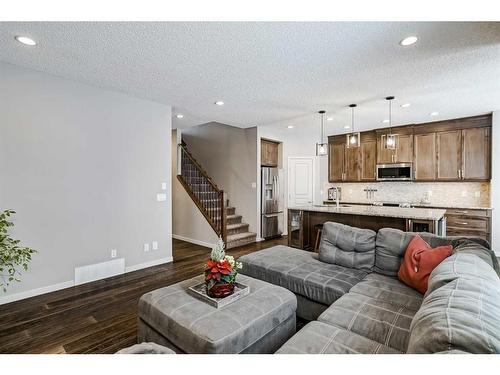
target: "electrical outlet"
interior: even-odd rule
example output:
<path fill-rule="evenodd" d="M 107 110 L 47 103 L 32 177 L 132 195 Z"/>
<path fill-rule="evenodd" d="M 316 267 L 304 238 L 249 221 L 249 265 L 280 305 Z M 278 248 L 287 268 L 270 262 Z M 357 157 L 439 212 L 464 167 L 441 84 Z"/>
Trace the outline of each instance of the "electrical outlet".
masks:
<path fill-rule="evenodd" d="M 475 191 L 475 197 L 478 198 L 479 198 L 481 194 L 480 191 Z"/>
<path fill-rule="evenodd" d="M 152 250 L 158 250 L 158 241 L 153 241 L 152 244 Z"/>
<path fill-rule="evenodd" d="M 144 252 L 148 252 L 150 251 L 150 247 L 149 243 L 145 243 L 144 246 Z"/>
<path fill-rule="evenodd" d="M 117 250 L 116 249 L 112 249 L 111 252 L 111 258 L 116 258 L 117 254 Z"/>
<path fill-rule="evenodd" d="M 461 194 L 462 197 L 466 197 L 467 195 L 467 191 L 462 191 Z"/>

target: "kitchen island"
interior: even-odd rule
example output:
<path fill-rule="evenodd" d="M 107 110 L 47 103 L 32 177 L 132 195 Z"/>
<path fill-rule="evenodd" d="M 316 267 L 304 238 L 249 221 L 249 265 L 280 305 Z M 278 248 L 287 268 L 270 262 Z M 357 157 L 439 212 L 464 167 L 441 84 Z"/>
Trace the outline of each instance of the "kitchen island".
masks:
<path fill-rule="evenodd" d="M 288 246 L 309 250 L 313 250 L 316 240 L 318 227 L 328 221 L 336 222 L 355 227 L 370 229 L 375 231 L 387 227 L 408 231 L 429 232 L 444 236 L 446 232 L 446 221 L 445 216 L 446 210 L 442 209 L 418 208 L 408 208 L 362 205 L 347 205 L 343 204 L 338 207 L 330 205 L 317 205 L 289 207 L 288 212 Z"/>

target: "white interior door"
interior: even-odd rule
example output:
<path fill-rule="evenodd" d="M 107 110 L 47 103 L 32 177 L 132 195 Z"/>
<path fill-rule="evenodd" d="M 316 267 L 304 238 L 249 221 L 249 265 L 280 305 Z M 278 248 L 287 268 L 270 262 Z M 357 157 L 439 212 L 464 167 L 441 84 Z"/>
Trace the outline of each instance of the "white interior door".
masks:
<path fill-rule="evenodd" d="M 310 157 L 290 157 L 288 160 L 288 198 L 289 206 L 296 206 L 311 205 L 313 202 L 314 176 L 314 158 Z"/>

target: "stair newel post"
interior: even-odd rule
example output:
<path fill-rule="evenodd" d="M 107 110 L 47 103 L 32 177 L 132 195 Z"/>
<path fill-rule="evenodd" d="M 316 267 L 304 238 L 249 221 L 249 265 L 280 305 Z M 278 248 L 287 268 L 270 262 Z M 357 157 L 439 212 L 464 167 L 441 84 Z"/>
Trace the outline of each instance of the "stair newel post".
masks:
<path fill-rule="evenodd" d="M 220 192 L 220 210 L 221 235 L 222 239 L 227 246 L 227 230 L 226 219 L 227 221 L 226 214 L 226 209 L 224 192 L 222 189 Z"/>

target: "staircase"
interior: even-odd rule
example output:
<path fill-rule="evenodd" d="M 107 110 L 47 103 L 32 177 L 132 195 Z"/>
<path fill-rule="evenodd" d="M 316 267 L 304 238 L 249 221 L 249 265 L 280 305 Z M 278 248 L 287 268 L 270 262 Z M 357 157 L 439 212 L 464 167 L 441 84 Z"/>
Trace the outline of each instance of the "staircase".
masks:
<path fill-rule="evenodd" d="M 192 155 L 189 151 L 186 144 L 184 143 L 178 145 L 178 155 L 180 172 L 177 176 L 179 181 L 217 235 L 222 238 L 228 249 L 251 243 L 256 241 L 256 234 L 249 231 L 249 224 L 242 222 L 242 216 L 236 213 L 236 207 L 229 207 L 229 201 L 225 195 L 224 191 L 218 188 L 211 178 Z"/>

